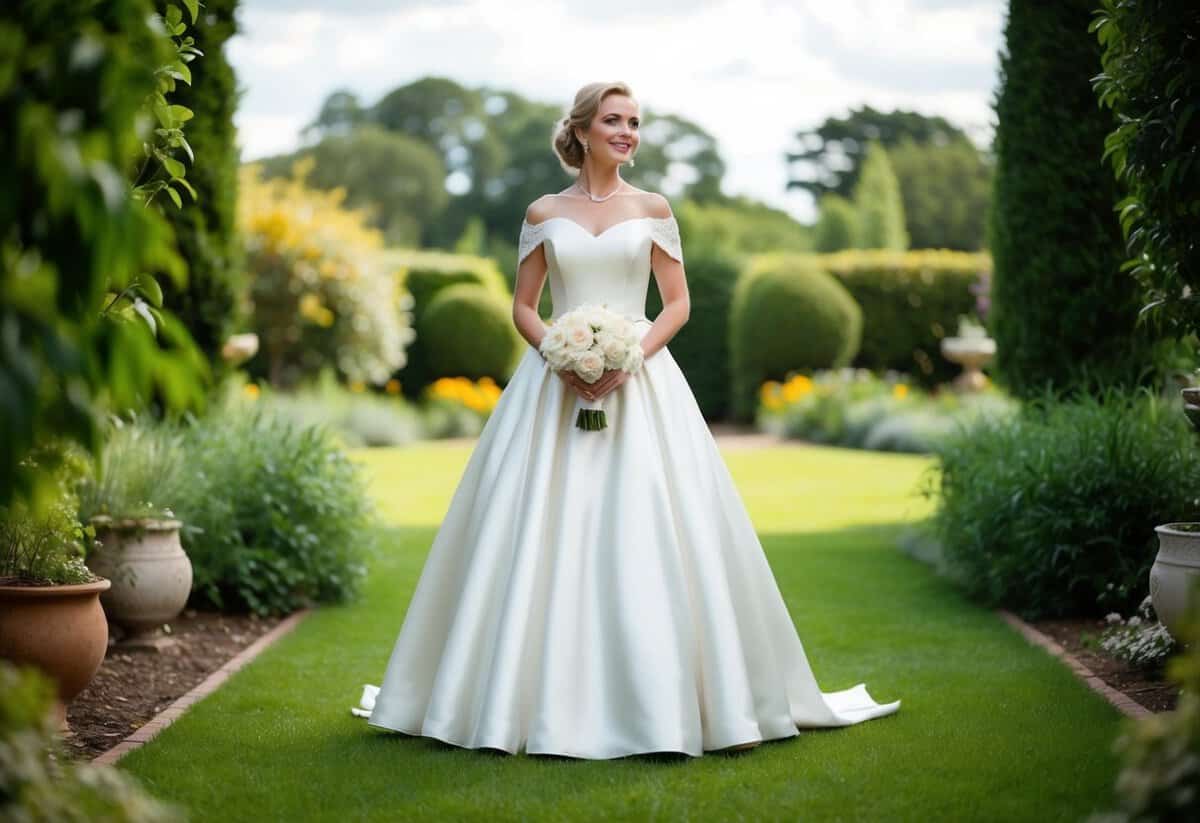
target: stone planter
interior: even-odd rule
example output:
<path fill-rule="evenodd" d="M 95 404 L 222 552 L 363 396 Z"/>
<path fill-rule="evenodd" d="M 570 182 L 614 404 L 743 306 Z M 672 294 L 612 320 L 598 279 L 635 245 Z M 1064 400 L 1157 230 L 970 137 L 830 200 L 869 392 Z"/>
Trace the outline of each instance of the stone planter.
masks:
<path fill-rule="evenodd" d="M 115 520 L 105 516 L 91 518 L 100 544 L 85 561 L 95 574 L 109 578 L 114 585 L 101 599 L 109 619 L 127 632 L 122 645 L 162 648 L 168 641 L 159 635 L 158 629 L 181 613 L 190 594 L 193 576 L 192 564 L 180 544 L 179 533 L 180 521 L 172 519 Z"/>
<path fill-rule="evenodd" d="M 65 707 L 92 679 L 104 658 L 108 643 L 108 627 L 99 597 L 111 584 L 108 579 L 91 583 L 47 586 L 0 585 L 0 658 L 35 666 L 50 676 L 57 686 L 58 704 L 56 708 L 60 724 L 65 727 Z"/>
<path fill-rule="evenodd" d="M 1200 575 L 1200 523 L 1170 523 L 1156 527 L 1159 543 L 1159 549 L 1150 573 L 1149 587 L 1152 603 L 1159 620 L 1173 636 L 1178 637 L 1178 628 L 1186 612 L 1192 587 Z"/>
<path fill-rule="evenodd" d="M 994 358 L 996 351 L 996 340 L 986 337 L 948 337 L 942 339 L 940 346 L 941 352 L 946 359 L 963 367 L 963 373 L 955 379 L 954 384 L 958 389 L 965 391 L 979 391 L 986 387 L 987 379 L 981 370 Z"/>

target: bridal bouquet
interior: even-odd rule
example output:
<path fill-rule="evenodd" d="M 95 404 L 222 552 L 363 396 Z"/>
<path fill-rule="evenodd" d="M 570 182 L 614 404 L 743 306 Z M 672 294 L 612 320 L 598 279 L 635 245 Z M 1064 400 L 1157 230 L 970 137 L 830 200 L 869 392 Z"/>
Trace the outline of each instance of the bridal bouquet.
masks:
<path fill-rule="evenodd" d="M 605 305 L 583 304 L 559 317 L 548 329 L 541 342 L 539 350 L 554 370 L 570 369 L 588 383 L 595 383 L 607 369 L 621 369 L 632 374 L 642 367 L 644 353 L 633 323 L 625 317 L 607 309 Z M 575 427 L 590 431 L 607 428 L 607 423 L 601 400 L 584 402 L 581 397 Z"/>

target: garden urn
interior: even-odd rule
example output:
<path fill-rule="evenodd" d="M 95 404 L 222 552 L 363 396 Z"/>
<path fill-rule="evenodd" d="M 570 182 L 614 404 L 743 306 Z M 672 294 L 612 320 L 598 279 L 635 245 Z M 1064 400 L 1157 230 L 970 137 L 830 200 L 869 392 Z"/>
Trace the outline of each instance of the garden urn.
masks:
<path fill-rule="evenodd" d="M 1152 603 L 1160 621 L 1174 637 L 1180 637 L 1179 630 L 1188 608 L 1190 592 L 1195 581 L 1200 575 L 1200 523 L 1169 523 L 1156 527 L 1159 544 L 1158 552 L 1150 572 L 1149 586 Z"/>
<path fill-rule="evenodd" d="M 103 515 L 90 519 L 96 530 L 97 546 L 89 555 L 86 563 L 94 573 L 109 578 L 113 587 L 101 597 L 108 618 L 128 633 L 121 643 L 132 647 L 145 646 L 160 649 L 164 641 L 157 635 L 159 627 L 178 616 L 188 601 L 193 578 L 192 564 L 180 544 L 179 530 L 182 524 L 179 520 L 154 518 L 116 519 Z"/>

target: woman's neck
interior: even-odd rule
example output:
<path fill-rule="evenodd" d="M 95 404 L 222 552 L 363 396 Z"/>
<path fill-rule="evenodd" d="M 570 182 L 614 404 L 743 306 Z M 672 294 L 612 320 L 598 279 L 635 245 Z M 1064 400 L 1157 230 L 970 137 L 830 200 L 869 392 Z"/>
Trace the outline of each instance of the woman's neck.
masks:
<path fill-rule="evenodd" d="M 616 191 L 623 183 L 619 173 L 619 166 L 615 165 L 601 168 L 586 159 L 578 178 L 578 185 L 595 197 L 607 195 Z"/>

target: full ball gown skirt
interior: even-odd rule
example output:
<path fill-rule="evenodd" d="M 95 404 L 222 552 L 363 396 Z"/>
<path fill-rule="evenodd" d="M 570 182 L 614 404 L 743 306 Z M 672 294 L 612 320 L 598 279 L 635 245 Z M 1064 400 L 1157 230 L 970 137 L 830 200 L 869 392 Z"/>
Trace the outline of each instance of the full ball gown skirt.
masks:
<path fill-rule="evenodd" d="M 578 398 L 529 345 L 479 437 L 429 552 L 379 688 L 367 687 L 362 704 L 370 726 L 433 737 L 459 746 L 599 759 L 649 752 L 682 752 L 693 756 L 735 744 L 795 736 L 801 727 L 839 727 L 894 713 L 901 703 L 877 704 L 862 685 L 825 694 L 820 690 L 756 533 L 684 375 L 666 346 L 644 361 L 643 368 L 603 400 L 609 427 L 591 432 L 574 427 Z M 651 327 L 643 312 L 652 242 L 682 259 L 674 218 L 626 220 L 595 236 L 564 217 L 522 227 L 521 258 L 538 242 L 544 242 L 556 315 L 582 302 L 602 302 L 634 319 L 641 336 Z"/>

